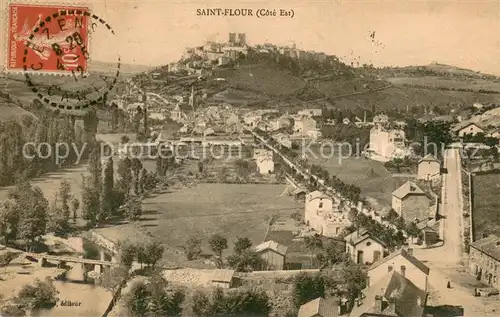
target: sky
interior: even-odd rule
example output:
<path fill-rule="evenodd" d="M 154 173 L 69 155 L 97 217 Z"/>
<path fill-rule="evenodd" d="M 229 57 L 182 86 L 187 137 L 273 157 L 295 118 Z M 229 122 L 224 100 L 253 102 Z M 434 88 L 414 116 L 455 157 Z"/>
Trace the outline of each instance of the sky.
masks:
<path fill-rule="evenodd" d="M 435 62 L 457 66 L 493 74 L 500 75 L 500 0 L 455 1 L 447 0 L 436 1 L 390 0 L 370 1 L 366 0 L 292 1 L 233 1 L 229 0 L 209 1 L 147 0 L 85 0 L 77 2 L 89 5 L 94 13 L 109 23 L 115 32 L 114 36 L 101 26 L 93 35 L 91 39 L 91 59 L 107 62 L 114 62 L 119 54 L 123 63 L 157 66 L 178 60 L 185 47 L 201 45 L 207 40 L 227 41 L 229 32 L 245 33 L 249 44 L 271 43 L 281 45 L 296 45 L 299 49 L 313 50 L 335 55 L 348 62 L 371 63 L 375 66 L 396 66 L 423 65 Z M 196 10 L 205 8 L 252 8 L 254 13 L 258 8 L 294 10 L 294 17 L 250 17 L 196 16 Z M 375 36 L 373 42 L 369 36 L 374 30 Z M 0 39 L 5 43 L 5 35 Z"/>

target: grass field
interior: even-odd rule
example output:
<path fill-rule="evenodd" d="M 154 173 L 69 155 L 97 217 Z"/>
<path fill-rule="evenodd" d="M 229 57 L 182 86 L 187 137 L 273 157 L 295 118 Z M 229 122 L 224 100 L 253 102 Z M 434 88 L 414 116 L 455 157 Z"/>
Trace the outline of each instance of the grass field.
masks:
<path fill-rule="evenodd" d="M 219 72 L 218 76 L 226 78 L 231 87 L 238 89 L 260 92 L 270 96 L 283 95 L 289 95 L 303 88 L 305 84 L 303 80 L 293 75 L 289 72 L 264 65 L 252 65 L 250 66 L 243 66 L 235 70 L 223 70 Z"/>
<path fill-rule="evenodd" d="M 280 196 L 286 185 L 260 185 L 199 184 L 190 188 L 174 189 L 144 200 L 143 205 L 144 214 L 140 222 L 141 226 L 169 247 L 182 252 L 182 247 L 188 238 L 197 237 L 202 240 L 202 251 L 211 253 L 208 243 L 208 238 L 215 233 L 223 234 L 228 240 L 229 249 L 225 251 L 225 257 L 232 252 L 233 243 L 237 237 L 248 237 L 255 246 L 264 241 L 269 221 L 273 215 L 288 217 L 295 211 L 304 209 L 302 204 L 297 204 L 290 196 Z M 132 236 L 131 225 L 121 225 L 99 230 L 102 234 L 113 240 L 122 240 Z M 177 258 L 175 252 L 165 253 L 166 260 L 173 261 L 184 261 L 184 257 L 181 253 Z"/>
<path fill-rule="evenodd" d="M 475 240 L 482 238 L 483 234 L 495 234 L 500 236 L 500 200 L 498 199 L 498 195 L 500 188 L 500 174 L 487 174 L 485 175 L 476 175 L 473 179 L 473 196 L 474 234 Z"/>
<path fill-rule="evenodd" d="M 394 177 L 386 170 L 382 163 L 360 157 L 353 156 L 347 158 L 341 157 L 335 152 L 337 149 L 336 147 L 332 155 L 325 147 L 324 153 L 324 158 L 319 155 L 316 157 L 309 157 L 309 162 L 316 165 L 320 165 L 326 169 L 332 176 L 335 175 L 347 184 L 352 184 L 360 187 L 362 196 L 374 198 L 381 204 L 390 206 L 392 198 L 391 193 L 400 186 L 408 179 Z"/>
<path fill-rule="evenodd" d="M 500 92 L 500 83 L 489 80 L 477 79 L 466 79 L 461 80 L 443 77 L 427 76 L 421 77 L 401 77 L 387 78 L 386 80 L 390 82 L 395 85 L 403 85 L 405 84 L 410 85 L 425 86 L 431 88 L 463 89 L 471 89 L 475 91 L 479 91 L 480 89 L 487 90 L 496 91 Z"/>

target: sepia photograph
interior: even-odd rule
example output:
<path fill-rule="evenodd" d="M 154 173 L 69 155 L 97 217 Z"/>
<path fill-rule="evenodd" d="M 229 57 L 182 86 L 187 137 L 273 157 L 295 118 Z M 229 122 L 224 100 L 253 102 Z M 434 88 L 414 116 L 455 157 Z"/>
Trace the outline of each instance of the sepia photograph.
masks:
<path fill-rule="evenodd" d="M 225 0 L 0 0 L 0 317 L 397 317 L 500 317 L 500 2 L 496 0 L 297 0 L 293 1 Z"/>

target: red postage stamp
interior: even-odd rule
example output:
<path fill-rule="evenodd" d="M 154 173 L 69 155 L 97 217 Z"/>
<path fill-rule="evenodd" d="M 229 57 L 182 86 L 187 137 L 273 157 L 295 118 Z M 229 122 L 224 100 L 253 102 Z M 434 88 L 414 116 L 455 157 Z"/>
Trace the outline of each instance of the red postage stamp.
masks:
<path fill-rule="evenodd" d="M 8 36 L 7 60 L 5 64 L 6 71 L 27 71 L 64 74 L 81 73 L 87 72 L 87 66 L 89 51 L 89 38 L 88 23 L 91 16 L 89 8 L 68 6 L 19 4 L 11 3 L 8 8 L 9 25 Z"/>

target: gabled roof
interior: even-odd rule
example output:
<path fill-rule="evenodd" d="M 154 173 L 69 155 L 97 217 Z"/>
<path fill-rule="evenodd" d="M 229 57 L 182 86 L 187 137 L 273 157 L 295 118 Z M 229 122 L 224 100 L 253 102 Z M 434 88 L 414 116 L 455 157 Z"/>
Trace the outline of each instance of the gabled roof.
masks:
<path fill-rule="evenodd" d="M 456 132 L 458 132 L 463 129 L 471 125 L 474 125 L 479 128 L 483 130 L 484 130 L 481 126 L 476 123 L 468 121 L 464 121 L 462 122 L 461 122 L 451 128 L 451 131 Z"/>
<path fill-rule="evenodd" d="M 233 277 L 235 272 L 234 270 L 224 269 L 217 269 L 219 270 L 214 270 L 212 274 L 211 281 L 218 282 L 229 282 L 231 281 Z"/>
<path fill-rule="evenodd" d="M 331 197 L 330 197 L 324 193 L 320 191 L 316 190 L 308 194 L 308 201 L 310 201 L 316 199 L 330 199 L 331 201 Z"/>
<path fill-rule="evenodd" d="M 384 247 L 387 247 L 386 244 L 376 237 L 371 235 L 366 229 L 362 228 L 359 229 L 350 234 L 345 237 L 344 240 L 348 243 L 354 246 L 370 238 Z"/>
<path fill-rule="evenodd" d="M 392 271 L 376 283 L 362 291 L 362 295 L 359 307 L 355 302 L 354 307 L 349 316 L 357 317 L 362 316 L 383 316 L 406 317 L 422 317 L 425 307 L 427 299 L 427 293 L 420 289 L 408 279 L 396 271 Z M 381 308 L 376 305 L 376 297 L 379 296 L 382 302 Z"/>
<path fill-rule="evenodd" d="M 402 256 L 416 267 L 421 270 L 424 274 L 428 275 L 430 270 L 426 265 L 421 262 L 412 255 L 410 255 L 405 249 L 401 249 L 399 250 L 394 252 L 390 254 L 386 257 L 374 263 L 368 270 L 372 270 L 377 267 L 389 261 L 398 256 Z"/>
<path fill-rule="evenodd" d="M 392 195 L 400 199 L 402 199 L 411 194 L 414 195 L 426 195 L 426 193 L 412 181 L 407 181 L 407 182 L 393 192 Z"/>
<path fill-rule="evenodd" d="M 287 251 L 287 246 L 282 245 L 272 240 L 270 240 L 262 243 L 256 246 L 255 249 L 256 252 L 261 252 L 266 250 L 270 250 L 274 251 L 279 254 L 285 256 Z"/>
<path fill-rule="evenodd" d="M 419 164 L 422 162 L 436 162 L 440 163 L 440 161 L 435 157 L 431 154 L 428 154 L 422 158 L 418 161 L 418 165 Z"/>
<path fill-rule="evenodd" d="M 490 256 L 499 261 L 500 261 L 500 237 L 499 237 L 495 235 L 490 235 L 490 236 L 483 238 L 472 243 L 471 244 L 470 246 Z"/>
<path fill-rule="evenodd" d="M 338 313 L 338 306 L 335 302 L 327 300 L 321 297 L 319 297 L 301 306 L 298 313 L 297 317 L 335 317 L 339 316 Z"/>

